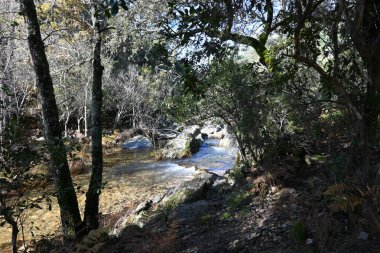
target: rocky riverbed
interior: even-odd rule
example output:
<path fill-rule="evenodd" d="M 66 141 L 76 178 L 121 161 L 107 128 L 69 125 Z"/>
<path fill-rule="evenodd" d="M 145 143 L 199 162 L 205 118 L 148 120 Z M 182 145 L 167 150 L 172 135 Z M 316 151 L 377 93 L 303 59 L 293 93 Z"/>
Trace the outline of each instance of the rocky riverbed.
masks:
<path fill-rule="evenodd" d="M 232 167 L 236 156 L 236 149 L 219 148 L 219 144 L 220 140 L 203 138 L 199 146 L 196 155 L 185 159 L 156 161 L 152 146 L 145 137 L 136 136 L 129 139 L 122 145 L 125 149 L 119 152 L 105 157 L 104 186 L 100 201 L 100 208 L 103 218 L 101 224 L 111 229 L 119 217 L 128 213 L 132 210 L 141 202 L 167 193 L 169 189 L 173 188 L 181 182 L 192 179 L 197 169 L 203 169 L 218 170 L 219 174 L 223 174 L 227 170 Z M 60 234 L 59 209 L 54 197 L 50 212 L 47 203 L 41 203 L 42 209 L 31 209 L 26 212 L 23 223 L 24 236 L 26 241 L 37 240 L 47 237 L 56 236 Z M 74 176 L 73 180 L 78 191 L 78 200 L 82 209 L 84 205 L 85 195 L 90 174 L 86 173 Z M 0 228 L 0 245 L 4 250 L 10 242 L 10 227 Z M 42 191 L 53 192 L 53 185 L 48 185 L 45 189 L 36 189 Z M 194 132 L 186 136 L 195 137 Z M 22 237 L 21 232 L 19 237 L 20 241 Z M 196 130 L 200 135 L 200 129 Z M 33 196 L 33 192 L 30 192 L 30 196 Z"/>

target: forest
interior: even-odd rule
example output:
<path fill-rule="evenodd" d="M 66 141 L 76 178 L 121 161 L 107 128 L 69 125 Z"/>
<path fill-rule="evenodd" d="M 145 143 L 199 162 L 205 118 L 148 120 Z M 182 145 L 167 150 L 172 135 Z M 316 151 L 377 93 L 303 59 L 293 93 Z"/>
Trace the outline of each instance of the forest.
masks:
<path fill-rule="evenodd" d="M 0 252 L 186 252 L 323 253 L 380 252 L 380 1 L 371 0 L 0 0 Z"/>

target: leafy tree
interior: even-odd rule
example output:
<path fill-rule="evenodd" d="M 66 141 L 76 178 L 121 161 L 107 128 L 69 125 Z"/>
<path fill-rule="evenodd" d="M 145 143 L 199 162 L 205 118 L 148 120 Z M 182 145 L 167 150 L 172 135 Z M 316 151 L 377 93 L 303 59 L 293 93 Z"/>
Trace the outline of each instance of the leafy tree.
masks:
<path fill-rule="evenodd" d="M 45 52 L 45 48 L 42 39 L 35 6 L 33 0 L 24 0 L 20 1 L 21 11 L 25 18 L 28 31 L 28 43 L 37 79 L 37 85 L 41 101 L 44 123 L 44 129 L 46 142 L 50 155 L 52 171 L 54 176 L 58 201 L 60 207 L 61 219 L 64 234 L 66 238 L 72 238 L 75 234 L 78 226 L 81 222 L 81 219 L 78 204 L 69 169 L 64 144 L 62 140 L 62 134 L 59 122 L 58 114 L 58 110 L 55 98 L 52 79 L 50 74 L 49 65 Z"/>
<path fill-rule="evenodd" d="M 253 47 L 259 57 L 262 64 L 266 65 L 270 64 L 270 58 L 268 58 L 267 42 L 270 34 L 278 28 L 283 22 L 282 18 L 285 12 L 280 8 L 275 9 L 275 1 L 270 0 L 250 1 L 252 2 L 227 0 L 221 1 L 197 1 L 169 1 L 170 9 L 168 19 L 163 21 L 163 33 L 169 37 L 177 39 L 179 44 L 184 45 L 191 45 L 196 48 L 200 48 L 199 56 L 219 54 L 222 49 L 232 46 L 230 42 Z"/>

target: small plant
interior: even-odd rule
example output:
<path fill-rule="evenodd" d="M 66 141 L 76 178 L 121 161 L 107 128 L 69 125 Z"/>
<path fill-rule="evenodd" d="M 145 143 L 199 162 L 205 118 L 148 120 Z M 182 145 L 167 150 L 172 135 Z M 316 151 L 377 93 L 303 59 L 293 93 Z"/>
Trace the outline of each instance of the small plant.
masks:
<path fill-rule="evenodd" d="M 240 193 L 235 193 L 231 195 L 229 199 L 227 201 L 228 206 L 231 208 L 235 209 L 244 205 L 248 203 L 250 199 L 251 195 L 251 193 L 249 192 L 238 192 Z"/>
<path fill-rule="evenodd" d="M 245 165 L 239 162 L 236 162 L 236 163 L 232 169 L 231 168 L 230 176 L 237 182 L 242 182 L 244 180 L 245 176 L 243 172 L 244 168 Z M 237 161 L 239 160 L 238 158 Z"/>
<path fill-rule="evenodd" d="M 213 219 L 213 215 L 208 213 L 208 214 L 201 215 L 198 219 L 197 222 L 198 223 L 201 225 L 206 225 L 211 223 Z"/>
<path fill-rule="evenodd" d="M 293 226 L 293 231 L 296 241 L 300 244 L 304 244 L 307 238 L 308 231 L 307 228 L 303 222 L 299 220 L 300 221 L 296 221 Z"/>
<path fill-rule="evenodd" d="M 328 187 L 328 189 L 323 194 L 332 198 L 331 207 L 336 210 L 346 212 L 350 211 L 354 211 L 358 207 L 362 206 L 367 198 L 371 199 L 380 196 L 380 187 L 361 187 L 356 185 L 345 183 L 337 183 Z"/>
<path fill-rule="evenodd" d="M 98 230 L 93 230 L 89 232 L 89 234 L 75 247 L 77 248 L 76 252 L 80 253 L 81 252 L 96 252 L 109 240 L 109 236 L 106 230 L 104 229 L 96 229 Z"/>
<path fill-rule="evenodd" d="M 243 209 L 242 207 L 241 213 L 244 217 L 248 216 L 250 212 L 250 211 L 248 207 L 244 207 Z"/>
<path fill-rule="evenodd" d="M 224 212 L 221 217 L 221 219 L 226 220 L 233 218 L 232 217 L 232 215 L 230 213 L 226 212 Z"/>

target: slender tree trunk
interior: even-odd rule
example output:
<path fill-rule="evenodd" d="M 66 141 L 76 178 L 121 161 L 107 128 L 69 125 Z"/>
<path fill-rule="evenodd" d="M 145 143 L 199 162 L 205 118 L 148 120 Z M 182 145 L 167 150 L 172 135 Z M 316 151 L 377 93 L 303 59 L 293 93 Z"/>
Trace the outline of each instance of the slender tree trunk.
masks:
<path fill-rule="evenodd" d="M 64 125 L 64 137 L 67 138 L 68 136 L 68 125 L 70 117 L 70 113 L 68 112 L 65 114 L 67 115 L 66 118 Z"/>
<path fill-rule="evenodd" d="M 86 83 L 85 90 L 85 96 L 84 113 L 84 136 L 87 137 L 88 135 L 88 119 L 87 112 L 88 108 L 87 110 L 88 94 L 88 85 L 90 81 L 90 80 Z"/>
<path fill-rule="evenodd" d="M 19 231 L 17 224 L 13 219 L 12 222 L 10 224 L 12 228 L 12 240 L 11 238 L 12 244 L 12 251 L 13 253 L 17 253 L 18 252 L 17 247 L 17 239 Z"/>
<path fill-rule="evenodd" d="M 62 138 L 62 133 L 59 121 L 59 116 L 54 91 L 52 79 L 50 73 L 48 61 L 45 52 L 45 48 L 41 36 L 40 28 L 35 7 L 33 0 L 20 0 L 21 13 L 24 15 L 26 23 L 28 35 L 28 43 L 37 79 L 37 85 L 42 107 L 42 112 L 45 138 L 50 155 L 51 165 L 52 172 L 55 180 L 55 184 L 60 212 L 63 231 L 65 239 L 72 239 L 75 235 L 77 226 L 81 224 L 81 219 L 76 195 L 72 181 L 67 160 L 65 147 Z"/>
<path fill-rule="evenodd" d="M 102 180 L 103 163 L 102 140 L 102 123 L 101 119 L 102 101 L 102 84 L 103 68 L 101 61 L 101 47 L 102 43 L 101 32 L 101 21 L 100 17 L 96 15 L 97 6 L 94 2 L 92 7 L 93 11 L 94 40 L 93 61 L 93 76 L 92 99 L 92 154 L 92 171 L 89 188 L 86 194 L 86 199 L 84 215 L 84 221 L 87 231 L 89 230 L 98 228 L 99 224 L 99 197 L 101 192 Z"/>
<path fill-rule="evenodd" d="M 80 126 L 82 118 L 81 116 L 78 120 L 77 118 L 77 134 L 80 134 L 81 130 L 81 126 Z"/>

